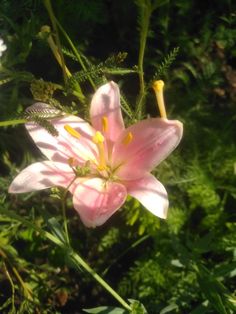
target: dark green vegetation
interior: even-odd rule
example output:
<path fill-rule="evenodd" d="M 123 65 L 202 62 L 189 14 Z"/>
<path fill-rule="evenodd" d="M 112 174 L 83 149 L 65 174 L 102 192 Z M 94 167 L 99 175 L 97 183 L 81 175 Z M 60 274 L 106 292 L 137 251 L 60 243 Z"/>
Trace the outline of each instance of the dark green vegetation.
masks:
<path fill-rule="evenodd" d="M 144 43 L 149 10 L 148 1 L 79 0 L 67 1 L 59 0 L 52 4 L 55 15 L 78 50 L 88 71 L 83 71 L 63 32 L 59 30 L 62 48 L 67 65 L 73 75 L 65 84 L 60 67 L 53 57 L 44 33 L 39 33 L 42 25 L 52 25 L 42 1 L 30 0 L 16 1 L 0 0 L 0 34 L 8 48 L 1 58 L 0 73 L 0 120 L 22 119 L 24 110 L 34 102 L 33 98 L 51 102 L 60 107 L 86 117 L 93 89 L 90 80 L 97 86 L 106 79 L 115 81 L 119 84 L 127 102 L 123 104 L 127 125 L 148 114 L 156 117 L 155 96 L 148 83 L 154 79 L 164 79 L 166 83 L 165 94 L 169 119 L 180 119 L 184 124 L 184 138 L 175 152 L 155 170 L 155 174 L 169 191 L 170 205 L 168 220 L 163 221 L 151 215 L 131 198 L 126 203 L 105 225 L 94 230 L 86 229 L 81 223 L 71 203 L 71 196 L 67 200 L 67 213 L 71 246 L 125 299 L 139 300 L 150 313 L 222 314 L 235 313 L 236 239 L 236 90 L 236 29 L 235 8 L 231 0 L 213 1 L 153 1 L 153 5 L 158 4 L 151 15 L 143 66 L 146 85 L 144 93 L 140 92 L 138 71 L 143 67 L 139 60 L 140 42 Z M 40 230 L 46 230 L 56 237 L 63 239 L 63 224 L 61 210 L 60 191 L 55 189 L 21 195 L 8 195 L 7 189 L 14 176 L 22 169 L 34 161 L 44 159 L 27 135 L 23 125 L 1 127 L 0 156 L 0 313 L 82 313 L 82 309 L 105 305 L 120 306 L 90 275 L 77 268 L 71 257 L 70 249 L 52 243 Z M 79 83 L 86 98 L 75 92 Z"/>

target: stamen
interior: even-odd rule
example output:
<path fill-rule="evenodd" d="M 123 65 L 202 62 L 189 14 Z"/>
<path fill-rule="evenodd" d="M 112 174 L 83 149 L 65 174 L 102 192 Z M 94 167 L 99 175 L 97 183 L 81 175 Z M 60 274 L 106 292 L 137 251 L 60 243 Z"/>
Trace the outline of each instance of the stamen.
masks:
<path fill-rule="evenodd" d="M 161 80 L 157 80 L 159 81 L 155 81 L 152 86 L 155 92 L 158 106 L 159 108 L 160 114 L 162 118 L 167 118 L 165 107 L 164 99 L 163 94 L 164 82 Z"/>
<path fill-rule="evenodd" d="M 68 125 L 65 125 L 64 128 L 70 135 L 78 139 L 82 138 L 81 137 L 81 136 L 75 129 Z"/>
<path fill-rule="evenodd" d="M 126 136 L 124 138 L 122 142 L 124 145 L 128 145 L 133 139 L 133 134 L 130 132 L 128 132 Z"/>
<path fill-rule="evenodd" d="M 68 159 L 68 163 L 70 167 L 74 167 L 76 165 L 76 161 L 75 158 L 71 157 Z"/>
<path fill-rule="evenodd" d="M 102 130 L 103 132 L 107 132 L 108 130 L 108 118 L 105 116 L 103 116 L 102 119 Z"/>
<path fill-rule="evenodd" d="M 94 136 L 93 135 L 92 141 L 97 145 L 99 153 L 99 161 L 98 170 L 105 170 L 106 168 L 106 162 L 105 153 L 104 140 L 105 140 L 101 132 L 97 131 Z"/>

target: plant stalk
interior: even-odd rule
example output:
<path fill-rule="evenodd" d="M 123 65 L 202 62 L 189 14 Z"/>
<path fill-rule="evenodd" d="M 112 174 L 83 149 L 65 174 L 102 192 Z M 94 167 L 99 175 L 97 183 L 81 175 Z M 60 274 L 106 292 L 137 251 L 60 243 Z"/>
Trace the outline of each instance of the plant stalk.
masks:
<path fill-rule="evenodd" d="M 69 245 L 66 246 L 61 240 L 49 232 L 46 231 L 37 226 L 33 223 L 23 218 L 17 214 L 11 211 L 0 208 L 0 214 L 10 217 L 15 220 L 19 221 L 23 224 L 33 229 L 38 232 L 43 236 L 44 236 L 49 240 L 58 246 L 65 249 L 69 250 L 70 254 L 70 256 L 77 265 L 78 266 L 80 266 L 90 274 L 99 284 L 117 300 L 123 307 L 129 311 L 131 311 L 131 308 L 127 302 L 122 298 L 120 296 L 113 288 L 89 266 Z"/>
<path fill-rule="evenodd" d="M 23 124 L 29 121 L 25 119 L 14 119 L 16 120 L 1 121 L 0 122 L 0 127 L 15 125 L 19 124 Z"/>
<path fill-rule="evenodd" d="M 138 98 L 137 104 L 136 115 L 138 119 L 140 119 L 142 115 L 142 110 L 145 99 L 146 94 L 145 89 L 144 72 L 143 67 L 143 63 L 146 45 L 149 26 L 151 14 L 152 12 L 152 8 L 151 4 L 149 0 L 145 1 L 142 2 L 144 2 L 142 6 L 140 7 L 141 13 L 141 23 L 140 28 L 141 26 L 140 35 L 139 55 L 138 58 L 138 71 L 139 75 L 140 91 Z"/>

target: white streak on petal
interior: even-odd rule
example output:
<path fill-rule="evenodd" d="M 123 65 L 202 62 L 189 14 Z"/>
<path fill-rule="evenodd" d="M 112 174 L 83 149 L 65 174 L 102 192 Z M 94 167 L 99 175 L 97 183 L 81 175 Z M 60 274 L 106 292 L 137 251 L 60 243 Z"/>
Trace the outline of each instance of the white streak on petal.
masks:
<path fill-rule="evenodd" d="M 45 189 L 55 186 L 60 186 L 66 188 L 74 178 L 75 176 L 72 170 L 68 165 L 61 163 L 55 163 L 48 161 L 39 162 L 32 164 L 20 172 L 16 177 L 11 184 L 9 188 L 9 193 L 23 193 L 28 192 Z"/>

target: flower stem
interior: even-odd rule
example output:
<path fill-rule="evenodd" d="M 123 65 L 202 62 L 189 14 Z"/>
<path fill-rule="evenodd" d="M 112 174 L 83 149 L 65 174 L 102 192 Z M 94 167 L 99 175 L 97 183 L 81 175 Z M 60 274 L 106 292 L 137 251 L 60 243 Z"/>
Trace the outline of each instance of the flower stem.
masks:
<path fill-rule="evenodd" d="M 77 177 L 75 176 L 76 177 L 72 180 L 63 193 L 62 198 L 62 212 L 64 225 L 64 229 L 66 237 L 66 240 L 69 245 L 70 243 L 70 241 L 69 236 L 67 223 L 66 210 L 66 200 L 67 194 L 71 185 L 73 184 Z"/>
<path fill-rule="evenodd" d="M 65 204 L 66 200 L 67 190 L 65 194 L 65 191 L 62 199 L 62 213 L 63 219 L 64 229 L 66 237 L 66 240 L 69 245 L 70 242 L 69 236 L 67 223 L 66 210 L 66 206 Z"/>
<path fill-rule="evenodd" d="M 33 223 L 13 212 L 2 208 L 0 208 L 0 213 L 18 221 L 19 221 L 30 228 L 34 229 L 36 231 L 43 236 L 44 236 L 49 240 L 58 246 L 69 251 L 69 255 L 73 261 L 78 265 L 76 266 L 80 266 L 85 270 L 108 292 L 126 309 L 131 312 L 131 308 L 127 302 L 102 278 L 76 253 L 69 244 L 67 246 L 57 237 L 49 232 L 46 231 L 37 226 Z"/>
<path fill-rule="evenodd" d="M 77 254 L 73 252 L 71 255 L 75 262 L 76 261 L 80 265 L 98 282 L 121 304 L 125 308 L 129 311 L 131 311 L 131 308 L 124 299 L 121 298 L 119 294 L 108 285 L 102 278 Z"/>

